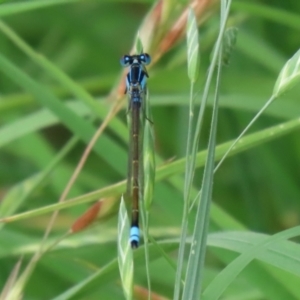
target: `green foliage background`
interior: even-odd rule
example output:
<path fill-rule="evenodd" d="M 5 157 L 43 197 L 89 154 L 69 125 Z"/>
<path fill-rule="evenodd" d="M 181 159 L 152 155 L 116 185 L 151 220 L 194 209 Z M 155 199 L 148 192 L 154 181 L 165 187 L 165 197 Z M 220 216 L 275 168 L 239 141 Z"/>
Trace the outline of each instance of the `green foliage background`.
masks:
<path fill-rule="evenodd" d="M 0 233 L 0 279 L 3 286 L 20 256 L 23 256 L 22 270 L 39 247 L 43 233 L 49 221 L 51 209 L 46 213 L 29 214 L 32 210 L 56 203 L 94 131 L 116 99 L 108 95 L 118 82 L 121 72 L 119 58 L 132 47 L 138 28 L 154 2 L 146 1 L 3 1 L 0 5 L 0 97 L 0 194 L 3 199 L 0 211 L 2 217 L 23 212 L 30 212 L 24 218 L 2 226 Z M 116 117 L 99 141 L 67 199 L 81 196 L 84 202 L 96 201 L 98 196 L 89 198 L 85 194 L 97 190 L 99 197 L 106 197 L 103 206 L 102 216 L 93 228 L 63 240 L 55 249 L 48 252 L 37 265 L 24 290 L 24 299 L 52 299 L 102 269 L 104 273 L 90 285 L 84 284 L 84 289 L 73 299 L 123 299 L 117 263 L 117 208 L 126 184 L 116 184 L 125 179 L 127 170 L 127 145 L 126 116 L 124 108 Z M 239 28 L 236 46 L 232 54 L 229 66 L 224 68 L 222 77 L 217 145 L 236 138 L 270 96 L 276 79 L 283 65 L 299 49 L 300 1 L 249 1 L 233 1 L 229 24 Z M 228 218 L 223 226 L 215 222 L 211 222 L 211 232 L 246 228 L 250 231 L 271 234 L 298 225 L 300 208 L 299 171 L 300 150 L 299 129 L 227 159 L 216 174 L 214 181 L 213 200 Z M 157 154 L 167 163 L 185 156 L 188 117 L 189 83 L 186 64 L 186 42 L 183 38 L 149 70 L 150 100 L 153 114 Z M 157 182 L 151 211 L 150 232 L 157 240 L 165 242 L 165 250 L 175 262 L 182 215 L 183 186 L 175 186 L 168 181 L 174 176 L 183 178 L 184 169 L 171 171 L 168 178 Z M 299 87 L 295 87 L 272 105 L 249 131 L 256 132 L 299 117 Z M 203 86 L 219 25 L 218 5 L 215 5 L 199 28 L 201 58 L 199 79 L 195 87 L 197 93 L 196 104 L 200 102 Z M 170 299 L 173 293 L 175 272 L 161 255 L 151 248 L 151 269 L 152 290 Z M 270 299 L 268 289 L 263 290 L 246 276 L 257 266 L 252 262 L 225 293 L 229 299 Z M 60 213 L 49 239 L 49 244 L 68 231 L 73 222 L 92 204 L 75 202 Z M 236 254 L 224 249 L 208 248 L 204 287 Z M 86 106 L 88 96 L 72 91 L 52 68 L 46 69 L 40 54 L 45 57 L 102 105 L 98 112 Z M 274 282 L 265 282 L 266 286 L 276 285 L 278 280 L 291 299 L 300 299 L 295 290 L 300 277 L 268 265 L 268 269 L 277 269 L 280 278 L 286 277 L 286 286 L 274 275 Z M 135 284 L 147 288 L 142 249 L 135 251 Z M 69 153 L 55 164 L 58 153 L 74 134 L 80 138 Z M 9 28 L 34 50 L 32 57 L 12 41 Z M 206 115 L 203 131 L 209 133 L 211 110 L 209 106 Z M 203 168 L 196 170 L 195 186 L 201 187 Z M 175 9 L 183 8 L 186 1 L 172 1 Z M 206 149 L 207 142 L 204 137 L 200 143 L 200 149 Z M 71 105 L 77 114 L 69 114 Z M 90 117 L 96 117 L 96 121 L 90 122 Z M 251 275 L 257 276 L 255 269 Z"/>

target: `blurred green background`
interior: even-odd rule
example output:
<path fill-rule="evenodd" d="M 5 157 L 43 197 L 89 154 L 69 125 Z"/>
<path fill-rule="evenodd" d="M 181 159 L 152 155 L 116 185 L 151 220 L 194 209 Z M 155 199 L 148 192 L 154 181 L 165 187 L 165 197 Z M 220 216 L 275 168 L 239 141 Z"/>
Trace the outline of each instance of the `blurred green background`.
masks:
<path fill-rule="evenodd" d="M 56 1 L 44 7 L 30 8 L 31 3 L 39 4 L 47 1 L 3 1 L 0 5 L 0 42 L 1 56 L 12 63 L 39 85 L 48 89 L 64 104 L 74 103 L 81 118 L 86 118 L 94 113 L 77 97 L 33 60 L 13 42 L 5 30 L 7 26 L 32 48 L 36 54 L 41 54 L 109 109 L 116 99 L 107 96 L 117 84 L 121 74 L 120 57 L 130 51 L 139 27 L 155 1 Z M 221 87 L 219 120 L 217 144 L 236 138 L 270 96 L 277 77 L 284 63 L 299 49 L 300 1 L 233 1 L 229 25 L 239 28 L 236 46 L 231 57 L 229 66 L 224 68 Z M 60 150 L 72 136 L 71 130 L 57 120 L 19 80 L 13 80 L 2 65 L 0 80 L 0 194 L 2 198 L 11 197 L 6 207 L 2 209 L 2 217 L 56 203 L 87 144 L 81 140 L 40 185 L 27 195 L 25 190 L 31 186 L 21 183 L 44 171 Z M 213 201 L 231 216 L 250 230 L 266 233 L 273 233 L 297 225 L 299 221 L 300 202 L 299 177 L 300 149 L 299 130 L 227 159 L 215 175 Z M 105 206 L 108 211 L 96 226 L 76 236 L 73 241 L 62 241 L 61 248 L 46 255 L 38 265 L 25 290 L 25 299 L 51 299 L 102 267 L 116 257 L 116 209 L 121 191 L 113 191 Z M 148 84 L 154 123 L 156 152 L 165 162 L 185 156 L 188 113 L 189 89 L 186 62 L 186 42 L 184 38 L 150 68 Z M 122 140 L 114 131 L 110 127 L 98 141 L 103 153 L 93 151 L 67 199 L 100 189 L 125 179 L 127 170 L 127 134 Z M 0 278 L 2 287 L 19 256 L 24 254 L 23 265 L 27 262 L 38 246 L 51 214 L 45 214 L 3 226 L 0 236 Z M 178 236 L 182 217 L 182 190 L 175 188 L 166 180 L 157 182 L 151 213 L 151 230 L 158 238 Z M 249 131 L 254 132 L 299 117 L 299 87 L 295 87 L 272 105 Z M 199 80 L 196 85 L 197 96 L 196 101 L 200 101 L 211 52 L 218 32 L 219 20 L 217 0 L 199 28 L 201 57 Z M 153 290 L 171 298 L 175 273 L 162 258 L 153 261 Z M 79 296 L 75 299 L 99 299 L 105 295 L 106 299 L 123 299 L 116 266 L 114 272 L 108 276 L 87 296 Z M 55 224 L 53 236 L 59 236 L 68 230 L 77 217 L 88 208 L 90 204 L 76 205 L 61 212 Z M 136 283 L 146 287 L 142 251 L 136 260 L 141 266 L 136 271 Z M 211 107 L 208 107 L 200 149 L 206 149 L 210 125 Z M 186 1 L 165 1 L 179 13 L 186 5 Z M 216 269 L 223 265 L 209 251 L 208 264 Z M 195 186 L 200 188 L 203 169 L 197 169 Z M 254 288 L 247 286 L 253 293 L 253 299 L 265 299 Z M 125 108 L 116 117 L 126 126 Z M 93 124 L 95 130 L 102 121 L 98 118 Z M 221 229 L 212 223 L 212 230 Z M 22 189 L 11 193 L 18 185 Z M 19 4 L 25 4 L 19 11 Z M 171 256 L 176 260 L 176 252 Z"/>

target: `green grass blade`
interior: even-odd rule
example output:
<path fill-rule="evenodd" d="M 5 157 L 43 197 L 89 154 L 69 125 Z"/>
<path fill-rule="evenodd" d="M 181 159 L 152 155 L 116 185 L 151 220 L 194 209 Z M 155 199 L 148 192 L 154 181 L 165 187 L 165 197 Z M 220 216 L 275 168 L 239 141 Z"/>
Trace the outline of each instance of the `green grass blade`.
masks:
<path fill-rule="evenodd" d="M 43 176 L 43 174 L 38 174 L 32 176 L 21 182 L 17 184 L 8 191 L 5 196 L 1 201 L 0 210 L 0 214 L 1 218 L 8 216 L 14 213 L 24 202 L 24 201 L 27 197 L 33 190 L 41 180 Z"/>
<path fill-rule="evenodd" d="M 31 1 L 15 3 L 9 3 L 1 4 L 0 17 L 4 16 L 16 14 L 25 12 L 37 9 L 44 8 L 55 5 L 59 5 L 68 3 L 73 2 L 77 2 L 80 0 L 44 0 L 42 1 Z"/>
<path fill-rule="evenodd" d="M 99 278 L 102 279 L 102 284 L 104 283 L 105 278 L 107 278 L 107 273 L 109 273 L 117 269 L 117 260 L 113 260 L 105 266 L 100 269 L 93 274 L 66 291 L 51 300 L 64 300 L 71 299 L 75 296 L 79 299 L 80 299 L 80 295 L 83 296 L 84 292 L 88 292 L 90 288 L 94 287 L 95 285 L 95 281 L 97 285 L 97 283 Z"/>
<path fill-rule="evenodd" d="M 300 30 L 299 17 L 295 11 L 294 13 L 286 11 L 278 7 L 271 5 L 265 5 L 261 3 L 245 2 L 234 2 L 232 6 L 233 10 L 244 12 L 251 15 L 263 17 L 265 19 L 273 21 L 277 24 L 282 24 L 288 26 L 293 29 Z"/>
<path fill-rule="evenodd" d="M 149 118 L 145 122 L 144 128 L 143 151 L 144 176 L 144 204 L 146 212 L 149 212 L 152 204 L 154 191 L 155 181 L 155 166 L 156 166 L 155 162 L 154 129 L 154 125 L 148 120 L 153 120 L 150 105 L 148 98 L 145 104 L 145 108 L 146 118 Z"/>
<path fill-rule="evenodd" d="M 99 270 L 98 270 L 87 278 L 82 281 L 60 295 L 51 300 L 61 300 L 72 299 L 72 297 L 76 297 L 76 299 L 80 299 L 84 298 L 88 294 L 89 294 L 100 287 L 111 281 L 111 279 L 115 277 L 118 271 L 117 259 L 113 259 Z M 135 258 L 136 264 L 143 264 L 144 260 L 144 250 L 142 246 L 135 250 Z M 174 250 L 178 245 L 173 243 L 168 245 L 163 245 L 165 251 L 169 252 Z M 160 257 L 160 252 L 154 250 L 156 249 L 151 249 L 151 261 L 156 259 Z M 155 246 L 150 246 L 153 248 Z"/>
<path fill-rule="evenodd" d="M 18 84 L 35 95 L 37 100 L 44 106 L 48 107 L 61 121 L 64 124 L 76 135 L 80 137 L 84 142 L 88 143 L 95 132 L 95 128 L 91 124 L 79 117 L 60 102 L 45 86 L 41 86 L 0 54 L 0 70 Z M 125 176 L 125 172 L 120 161 L 126 161 L 126 156 L 125 151 L 118 147 L 115 143 L 103 136 L 101 140 L 96 143 L 94 149 L 102 158 L 107 160 L 115 169 Z"/>
<path fill-rule="evenodd" d="M 149 253 L 149 221 L 151 205 L 153 200 L 155 184 L 155 158 L 154 135 L 154 126 L 152 122 L 153 118 L 149 101 L 149 92 L 147 92 L 145 103 L 145 112 L 146 118 L 144 127 L 143 150 L 143 160 L 144 176 L 143 197 L 143 201 L 141 204 L 140 202 L 143 227 L 144 242 L 145 252 L 145 263 L 147 280 L 148 298 L 150 297 L 151 293 L 151 289 Z"/>
<path fill-rule="evenodd" d="M 259 255 L 260 255 L 269 247 L 281 240 L 286 240 L 300 235 L 300 228 L 299 226 L 278 233 L 272 236 L 265 239 L 261 242 L 244 252 L 236 259 L 231 263 L 221 272 L 217 276 L 209 285 L 205 290 L 202 297 L 210 300 L 219 299 L 220 297 L 226 289 L 244 268 L 254 259 Z"/>
<path fill-rule="evenodd" d="M 14 291 L 14 285 L 18 276 L 20 269 L 22 260 L 20 259 L 16 264 L 12 271 L 11 272 L 9 277 L 6 282 L 4 288 L 3 286 L 2 291 L 0 296 L 0 300 L 13 299 L 12 296 L 14 294 L 13 289 Z M 21 297 L 19 298 L 13 298 L 16 299 L 21 299 Z"/>
<path fill-rule="evenodd" d="M 219 53 L 221 46 L 227 18 L 231 1 L 229 1 L 228 6 L 228 10 L 224 14 L 224 18 L 221 22 L 220 30 L 218 38 L 215 46 L 214 53 L 211 65 L 210 65 L 204 90 L 203 96 L 198 114 L 197 122 L 192 144 L 191 152 L 187 152 L 187 156 L 191 158 L 187 162 L 186 181 L 184 191 L 185 199 L 182 230 L 181 242 L 178 257 L 178 269 L 176 278 L 175 289 L 175 294 L 174 299 L 179 299 L 179 281 L 181 278 L 181 271 L 184 253 L 184 244 L 187 232 L 187 209 L 186 205 L 190 205 L 190 190 L 192 185 L 194 173 L 196 154 L 200 138 L 203 120 L 204 112 L 206 107 L 208 96 L 208 92 L 210 88 L 215 67 L 217 59 L 217 54 Z M 185 281 L 187 285 L 188 280 L 192 280 L 194 283 L 199 278 L 197 272 L 195 274 L 195 266 L 192 265 L 191 256 L 191 251 L 190 253 L 189 264 L 186 275 L 189 279 Z M 183 293 L 183 299 L 190 299 L 190 294 L 197 295 L 200 291 L 201 279 L 198 286 L 194 285 L 189 285 L 193 288 L 189 291 L 189 288 L 185 285 Z M 189 122 L 189 133 L 190 131 L 191 119 Z M 207 191 L 207 197 L 209 194 L 210 187 Z M 198 262 L 199 257 L 195 258 Z M 207 176 L 209 173 L 209 167 L 208 170 Z M 189 146 L 189 139 L 188 141 L 188 148 Z"/>
<path fill-rule="evenodd" d="M 268 247 L 267 251 L 260 253 L 256 258 L 286 271 L 294 274 L 300 277 L 300 261 L 298 255 L 300 248 L 299 244 L 291 241 L 281 241 L 281 240 Z M 253 232 L 243 231 L 239 231 L 237 232 L 221 232 L 209 234 L 208 241 L 209 246 L 215 247 L 219 247 L 223 249 L 226 249 L 240 253 L 247 251 L 256 245 L 256 244 L 261 243 L 270 237 L 267 235 Z"/>
<path fill-rule="evenodd" d="M 36 132 L 59 123 L 61 122 L 57 116 L 47 109 L 42 109 L 36 112 L 28 114 L 25 116 L 20 118 L 15 121 L 8 124 L 4 125 L 0 128 L 0 148 L 20 138 L 29 134 L 29 133 Z M 86 116 L 90 114 L 90 110 L 81 102 L 73 102 L 65 103 L 66 107 L 71 111 L 82 117 Z"/>
<path fill-rule="evenodd" d="M 74 137 L 75 138 L 70 139 L 66 144 L 49 164 L 40 174 L 34 175 L 19 183 L 14 186 L 7 192 L 5 196 L 1 201 L 0 209 L 0 213 L 1 217 L 9 216 L 10 215 L 17 211 L 20 207 L 26 200 L 46 179 L 53 170 L 69 152 L 73 149 L 74 145 L 78 142 L 78 138 Z M 4 224 L 0 224 L 0 226 Z"/>
<path fill-rule="evenodd" d="M 91 112 L 96 114 L 103 119 L 104 119 L 109 111 L 107 106 L 100 102 L 96 102 L 94 98 L 82 87 L 45 57 L 37 53 L 26 43 L 10 28 L 3 22 L 0 21 L 0 30 L 8 36 L 15 44 L 50 76 L 56 80 L 64 87 L 68 90 L 78 99 L 84 102 L 86 106 L 90 108 Z M 126 127 L 119 119 L 115 118 L 110 122 L 110 126 L 121 139 L 125 140 Z"/>
<path fill-rule="evenodd" d="M 1 219 L 0 222 L 11 222 L 36 216 L 54 211 L 68 208 L 73 206 L 91 202 L 104 197 L 121 194 L 125 192 L 126 184 L 125 180 L 109 186 L 104 188 L 78 197 L 69 200 L 63 203 L 58 203 L 12 216 L 8 218 Z M 280 124 L 258 132 L 244 136 L 228 155 L 232 156 L 250 149 L 264 143 L 275 139 L 285 135 L 299 128 L 300 126 L 300 118 Z M 182 158 L 158 168 L 156 172 L 156 181 L 160 181 L 176 174 L 185 172 L 186 158 Z M 232 140 L 216 147 L 215 159 L 220 160 L 232 144 Z M 200 151 L 196 157 L 196 167 L 203 167 L 207 156 L 207 151 Z"/>
<path fill-rule="evenodd" d="M 184 185 L 184 208 L 183 208 L 181 240 L 178 255 L 177 269 L 175 282 L 174 295 L 174 299 L 179 299 L 181 286 L 182 276 L 183 263 L 185 248 L 185 243 L 187 234 L 188 220 L 188 212 L 190 193 L 194 169 L 191 150 L 192 150 L 193 137 L 194 129 L 193 131 L 194 109 L 194 84 L 198 76 L 200 60 L 199 55 L 199 46 L 198 35 L 197 20 L 194 13 L 190 7 L 189 11 L 187 23 L 187 58 L 188 76 L 191 82 L 190 91 L 189 112 L 189 116 L 187 138 L 186 155 L 187 159 L 185 169 L 186 173 Z"/>
<path fill-rule="evenodd" d="M 129 236 L 130 228 L 128 216 L 123 197 L 122 197 L 119 210 L 118 225 L 118 261 L 122 284 L 125 297 L 128 300 L 132 299 L 133 283 L 133 255 L 131 247 L 129 241 Z"/>
<path fill-rule="evenodd" d="M 285 278 L 289 278 L 289 280 L 296 277 L 284 269 L 277 268 L 276 264 L 270 263 L 264 260 L 263 256 L 261 256 L 248 265 L 229 288 L 226 294 L 230 292 L 231 288 L 235 287 L 239 279 L 242 279 L 247 281 L 253 286 L 260 290 L 262 295 L 267 299 L 281 300 L 282 299 L 293 299 L 293 289 L 289 288 L 285 282 Z M 213 238 L 212 244 L 210 239 L 211 235 L 209 235 L 208 244 L 213 247 L 211 250 L 214 255 L 217 255 L 218 259 L 225 265 L 227 265 L 233 261 L 237 256 L 237 254 L 233 252 L 241 253 L 263 240 L 258 238 L 259 234 L 255 234 L 255 239 L 251 237 L 253 233 L 245 231 L 240 231 L 240 233 L 234 232 L 228 232 L 229 238 L 224 236 L 218 239 L 218 242 Z M 287 261 L 284 262 L 288 264 L 292 262 L 294 256 L 294 252 L 290 250 L 284 245 L 285 250 L 287 254 Z M 271 256 L 274 252 L 271 250 L 277 248 L 277 243 L 276 246 L 270 248 L 265 254 L 265 256 Z M 218 243 L 223 244 L 225 251 L 214 247 L 218 247 Z M 275 259 L 281 260 L 279 252 Z M 278 244 L 287 243 L 287 241 L 280 241 Z M 222 233 L 216 233 L 219 238 Z M 244 234 L 245 238 L 240 237 Z"/>
<path fill-rule="evenodd" d="M 200 299 L 202 282 L 203 282 L 204 266 L 204 261 L 206 252 L 208 228 L 210 217 L 210 209 L 212 198 L 213 175 L 214 171 L 215 151 L 218 116 L 219 93 L 221 74 L 222 62 L 222 46 L 218 54 L 219 58 L 218 63 L 218 69 L 212 117 L 211 123 L 211 127 L 207 152 L 208 152 L 204 170 L 203 179 L 200 196 L 200 203 L 197 211 L 189 257 L 183 293 L 183 299 Z M 225 13 L 224 5 L 221 13 Z"/>

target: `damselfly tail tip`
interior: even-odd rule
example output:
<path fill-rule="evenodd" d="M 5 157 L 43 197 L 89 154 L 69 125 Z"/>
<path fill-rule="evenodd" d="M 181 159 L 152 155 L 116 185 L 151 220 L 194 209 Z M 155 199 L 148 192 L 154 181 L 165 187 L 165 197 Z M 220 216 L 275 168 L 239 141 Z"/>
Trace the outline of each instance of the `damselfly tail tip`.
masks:
<path fill-rule="evenodd" d="M 131 248 L 133 249 L 137 249 L 139 245 L 138 242 L 139 241 L 133 240 L 135 241 L 131 241 Z"/>
<path fill-rule="evenodd" d="M 130 235 L 130 243 L 132 248 L 134 249 L 138 248 L 139 244 L 139 228 L 137 226 L 133 226 L 132 228 L 131 226 Z"/>

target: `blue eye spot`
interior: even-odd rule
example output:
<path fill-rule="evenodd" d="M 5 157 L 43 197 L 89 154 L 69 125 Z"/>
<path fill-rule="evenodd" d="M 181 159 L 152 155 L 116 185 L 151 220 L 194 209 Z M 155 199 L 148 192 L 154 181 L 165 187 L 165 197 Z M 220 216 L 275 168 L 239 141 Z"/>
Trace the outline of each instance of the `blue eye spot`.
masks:
<path fill-rule="evenodd" d="M 151 62 L 151 58 L 150 55 L 146 54 L 148 53 L 144 53 L 140 55 L 139 58 L 140 62 L 145 65 L 147 65 Z"/>
<path fill-rule="evenodd" d="M 130 65 L 131 63 L 132 65 L 132 57 L 128 55 L 124 55 L 120 60 L 120 64 L 124 67 L 126 67 Z"/>

